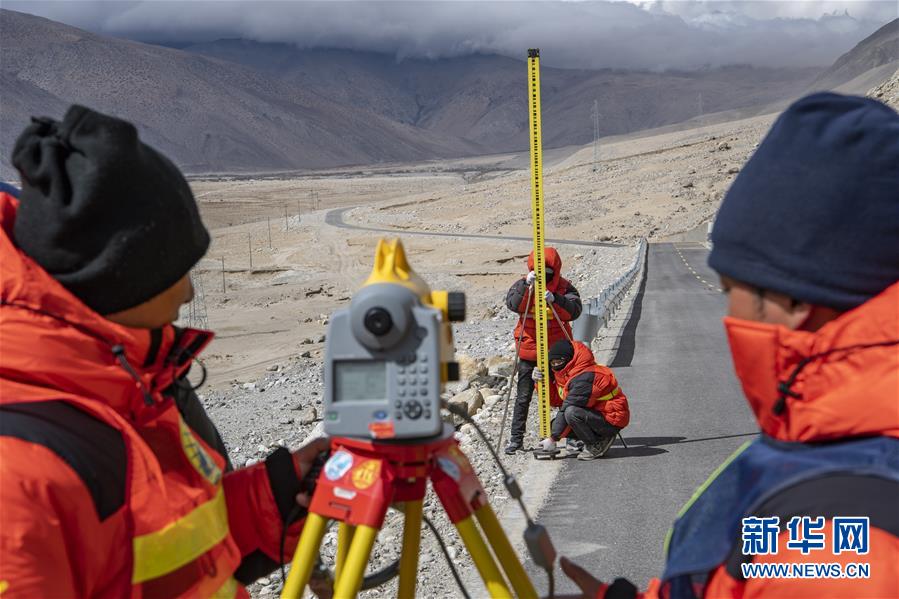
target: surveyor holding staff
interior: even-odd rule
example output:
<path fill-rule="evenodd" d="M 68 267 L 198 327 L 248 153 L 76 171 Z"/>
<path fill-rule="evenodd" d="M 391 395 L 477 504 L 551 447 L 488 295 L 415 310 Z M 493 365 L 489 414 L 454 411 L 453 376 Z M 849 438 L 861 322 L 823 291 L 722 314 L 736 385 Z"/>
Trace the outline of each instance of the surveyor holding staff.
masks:
<path fill-rule="evenodd" d="M 0 456 L 0 591 L 3 597 L 247 597 L 243 586 L 272 571 L 278 564 L 282 534 L 286 533 L 285 560 L 290 558 L 300 530 L 298 503 L 309 500 L 299 492 L 301 478 L 327 443 L 322 438 L 293 453 L 281 447 L 256 466 L 232 469 L 224 444 L 186 377 L 189 366 L 212 337 L 210 332 L 173 327 L 180 308 L 193 294 L 188 272 L 206 252 L 210 241 L 187 182 L 171 161 L 140 141 L 133 124 L 74 105 L 60 122 L 46 118 L 34 119 L 17 140 L 12 160 L 22 179 L 21 199 L 0 192 L 0 312 Z"/>
<path fill-rule="evenodd" d="M 523 440 L 529 408 L 534 389 L 533 371 L 537 364 L 536 329 L 534 316 L 535 302 L 533 295 L 536 275 L 534 271 L 534 252 L 530 253 L 527 264 L 529 274 L 513 283 L 506 296 L 507 307 L 521 316 L 514 331 L 514 336 L 519 359 L 517 373 L 517 392 L 511 427 L 510 441 L 504 451 L 511 455 L 523 449 Z M 547 329 L 548 345 L 571 335 L 570 321 L 577 319 L 582 309 L 580 295 L 571 282 L 561 276 L 562 261 L 557 251 L 551 247 L 545 247 L 546 295 L 542 304 L 551 303 L 559 319 L 554 318 L 550 309 Z"/>
<path fill-rule="evenodd" d="M 583 443 L 584 447 L 577 456 L 579 460 L 593 460 L 601 457 L 606 453 L 618 434 L 629 423 L 629 409 L 626 396 L 621 389 L 613 372 L 607 367 L 597 363 L 590 348 L 581 342 L 564 339 L 555 343 L 549 350 L 548 357 L 550 368 L 549 384 L 555 388 L 561 401 L 558 411 L 551 424 L 551 436 L 541 442 L 541 450 L 551 452 L 562 438 L 575 439 Z M 534 368 L 532 376 L 536 382 L 545 378 L 538 368 Z"/>
<path fill-rule="evenodd" d="M 621 578 L 610 587 L 563 558 L 562 567 L 588 598 L 657 597 L 684 598 L 803 597 L 874 598 L 899 597 L 899 333 L 899 114 L 873 99 L 819 93 L 797 101 L 781 115 L 728 191 L 715 221 L 709 265 L 719 274 L 729 305 L 724 324 L 738 378 L 761 429 L 761 438 L 745 445 L 720 468 L 679 514 L 667 543 L 665 571 L 645 595 Z M 837 564 L 837 577 L 753 574 L 753 566 Z M 854 564 L 869 564 L 868 577 L 849 576 Z M 770 526 L 770 534 L 759 535 L 762 525 Z M 648 548 L 662 540 L 645 539 Z"/>

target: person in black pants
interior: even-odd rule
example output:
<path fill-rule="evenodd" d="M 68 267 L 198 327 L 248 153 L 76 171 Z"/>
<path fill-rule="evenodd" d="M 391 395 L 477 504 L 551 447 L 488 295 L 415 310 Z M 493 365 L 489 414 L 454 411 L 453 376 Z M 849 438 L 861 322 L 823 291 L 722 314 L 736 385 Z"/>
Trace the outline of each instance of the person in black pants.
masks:
<path fill-rule="evenodd" d="M 514 332 L 519 357 L 517 392 L 511 427 L 510 441 L 504 451 L 512 455 L 523 448 L 523 440 L 530 403 L 534 388 L 532 373 L 536 366 L 537 355 L 534 310 L 533 286 L 535 279 L 533 251 L 528 260 L 529 273 L 514 283 L 507 294 L 507 307 L 521 316 Z M 542 305 L 552 304 L 560 320 L 556 320 L 552 310 L 548 310 L 548 346 L 571 335 L 570 321 L 577 319 L 582 309 L 581 299 L 577 290 L 570 282 L 561 276 L 562 261 L 558 253 L 553 247 L 546 247 L 545 252 L 546 294 Z"/>

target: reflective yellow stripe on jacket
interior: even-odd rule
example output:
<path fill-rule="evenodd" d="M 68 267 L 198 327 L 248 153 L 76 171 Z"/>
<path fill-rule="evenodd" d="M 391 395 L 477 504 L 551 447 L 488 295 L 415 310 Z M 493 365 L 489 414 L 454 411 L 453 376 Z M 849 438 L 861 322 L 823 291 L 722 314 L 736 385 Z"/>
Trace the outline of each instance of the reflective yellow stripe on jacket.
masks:
<path fill-rule="evenodd" d="M 616 387 L 613 391 L 592 401 L 607 401 L 612 399 L 621 393 L 620 387 Z M 564 399 L 566 395 L 567 388 L 562 386 L 557 386 L 558 393 L 560 398 Z"/>
<path fill-rule="evenodd" d="M 596 401 L 607 401 L 612 399 L 617 396 L 621 392 L 620 387 L 616 387 L 613 391 L 596 399 Z"/>
<path fill-rule="evenodd" d="M 133 541 L 134 557 L 134 569 L 132 581 L 136 584 L 159 577 L 175 570 L 201 556 L 226 538 L 229 532 L 226 503 L 223 488 L 220 486 L 214 498 L 200 505 L 188 514 L 178 519 L 156 532 L 135 537 Z"/>

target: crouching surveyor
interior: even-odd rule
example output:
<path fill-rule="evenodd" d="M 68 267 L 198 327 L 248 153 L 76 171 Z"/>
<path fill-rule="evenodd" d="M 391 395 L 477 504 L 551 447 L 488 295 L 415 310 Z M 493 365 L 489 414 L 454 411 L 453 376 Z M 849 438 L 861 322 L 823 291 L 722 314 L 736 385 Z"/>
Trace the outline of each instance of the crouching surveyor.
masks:
<path fill-rule="evenodd" d="M 578 455 L 579 460 L 592 460 L 601 457 L 606 453 L 618 434 L 629 423 L 629 409 L 627 399 L 621 389 L 613 372 L 607 367 L 596 363 L 591 348 L 580 342 L 563 340 L 555 343 L 550 349 L 548 356 L 551 369 L 550 383 L 555 385 L 562 403 L 551 425 L 551 438 L 543 442 L 543 450 L 553 449 L 562 438 L 575 439 L 583 443 L 583 449 Z M 533 375 L 535 380 L 542 380 L 542 373 L 536 368 Z"/>

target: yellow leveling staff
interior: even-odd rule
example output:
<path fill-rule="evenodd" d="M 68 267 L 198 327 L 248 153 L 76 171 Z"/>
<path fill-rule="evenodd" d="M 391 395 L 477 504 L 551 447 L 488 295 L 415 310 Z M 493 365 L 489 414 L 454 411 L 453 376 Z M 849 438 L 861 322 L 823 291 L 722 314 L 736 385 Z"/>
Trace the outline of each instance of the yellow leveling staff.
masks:
<path fill-rule="evenodd" d="M 534 251 L 535 293 L 534 307 L 536 330 L 537 366 L 545 378 L 548 372 L 547 325 L 547 307 L 544 299 L 546 292 L 544 239 L 544 210 L 543 187 L 539 60 L 539 49 L 528 49 L 529 118 L 532 186 L 532 211 Z M 550 412 L 548 378 L 542 383 L 537 383 L 539 402 L 539 432 L 541 439 L 549 438 L 550 434 Z"/>

